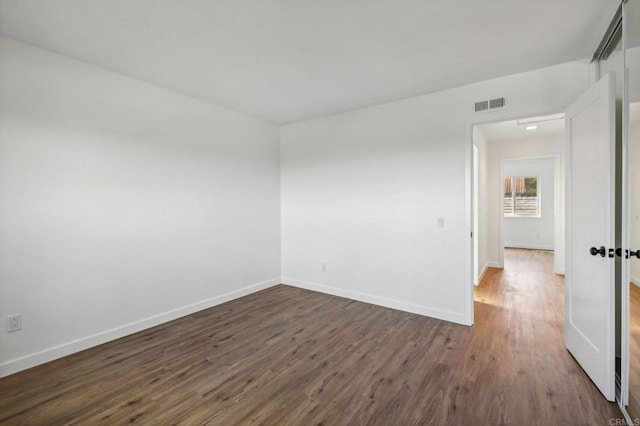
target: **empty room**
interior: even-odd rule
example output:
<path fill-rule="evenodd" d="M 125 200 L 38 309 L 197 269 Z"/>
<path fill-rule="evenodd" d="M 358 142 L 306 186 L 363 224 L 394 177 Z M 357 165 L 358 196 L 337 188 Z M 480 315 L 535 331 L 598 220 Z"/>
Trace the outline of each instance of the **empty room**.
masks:
<path fill-rule="evenodd" d="M 326 1 L 244 0 L 0 0 L 0 424 L 209 424 L 324 425 L 635 424 L 640 421 L 640 331 L 638 279 L 640 175 L 638 125 L 640 94 L 640 0 L 447 1 L 381 0 Z"/>

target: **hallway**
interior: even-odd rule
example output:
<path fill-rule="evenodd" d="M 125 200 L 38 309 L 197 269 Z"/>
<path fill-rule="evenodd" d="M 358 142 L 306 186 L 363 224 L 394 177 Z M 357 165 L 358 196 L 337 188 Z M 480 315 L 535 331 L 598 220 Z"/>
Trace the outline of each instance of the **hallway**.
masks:
<path fill-rule="evenodd" d="M 616 405 L 606 401 L 566 349 L 563 340 L 564 312 L 564 277 L 553 273 L 553 252 L 505 248 L 504 269 L 490 268 L 475 291 L 475 321 L 472 345 L 491 354 L 491 361 L 485 360 L 481 382 L 486 386 L 490 383 L 497 393 L 479 397 L 487 408 L 503 405 L 507 416 L 517 413 L 524 424 L 530 423 L 525 419 L 532 419 L 532 423 L 549 424 L 558 424 L 566 422 L 578 424 L 608 424 L 610 417 L 622 417 Z M 501 418 L 509 424 L 517 417 Z"/>

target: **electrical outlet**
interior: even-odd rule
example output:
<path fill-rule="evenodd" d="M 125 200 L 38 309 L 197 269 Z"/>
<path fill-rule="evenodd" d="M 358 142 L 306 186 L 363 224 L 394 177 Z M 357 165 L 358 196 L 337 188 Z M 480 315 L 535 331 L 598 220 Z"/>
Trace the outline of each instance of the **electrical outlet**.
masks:
<path fill-rule="evenodd" d="M 321 266 L 321 270 L 322 272 L 326 272 L 327 270 L 327 265 L 326 263 L 322 263 Z"/>
<path fill-rule="evenodd" d="M 7 332 L 13 332 L 21 330 L 22 326 L 22 315 L 20 314 L 17 314 L 13 315 L 7 316 Z"/>

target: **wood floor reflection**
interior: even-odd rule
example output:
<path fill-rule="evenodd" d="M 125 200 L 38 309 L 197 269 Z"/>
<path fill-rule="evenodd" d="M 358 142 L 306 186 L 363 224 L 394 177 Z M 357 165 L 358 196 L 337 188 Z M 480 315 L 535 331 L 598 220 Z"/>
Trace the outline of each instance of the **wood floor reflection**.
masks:
<path fill-rule="evenodd" d="M 622 419 L 616 405 L 606 401 L 563 346 L 563 278 L 552 274 L 552 254 L 537 251 L 507 250 L 504 270 L 490 269 L 476 291 L 475 326 L 469 327 L 310 291 L 280 285 L 0 380 L 0 423 L 13 424 L 174 424 L 285 424 L 402 425 L 426 424 L 447 425 L 561 425 L 611 424 L 612 419 Z"/>
<path fill-rule="evenodd" d="M 634 418 L 640 418 L 640 287 L 630 283 L 630 334 L 629 349 L 630 353 L 629 366 L 629 403 L 628 412 Z"/>

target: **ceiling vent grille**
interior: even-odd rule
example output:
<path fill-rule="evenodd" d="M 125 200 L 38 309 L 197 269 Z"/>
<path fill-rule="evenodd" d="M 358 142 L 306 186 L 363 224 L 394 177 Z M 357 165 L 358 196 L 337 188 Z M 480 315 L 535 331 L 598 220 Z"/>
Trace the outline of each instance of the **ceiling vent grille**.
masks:
<path fill-rule="evenodd" d="M 505 106 L 505 98 L 503 97 L 500 98 L 492 99 L 489 101 L 489 109 L 492 109 L 501 108 Z"/>
<path fill-rule="evenodd" d="M 475 112 L 479 112 L 486 111 L 489 109 L 489 102 L 487 101 L 480 101 L 475 103 Z"/>
<path fill-rule="evenodd" d="M 482 112 L 491 110 L 504 108 L 506 105 L 506 101 L 504 97 L 492 99 L 491 100 L 481 101 L 475 102 L 474 107 L 474 112 Z"/>

